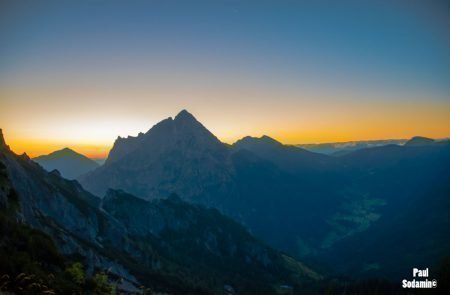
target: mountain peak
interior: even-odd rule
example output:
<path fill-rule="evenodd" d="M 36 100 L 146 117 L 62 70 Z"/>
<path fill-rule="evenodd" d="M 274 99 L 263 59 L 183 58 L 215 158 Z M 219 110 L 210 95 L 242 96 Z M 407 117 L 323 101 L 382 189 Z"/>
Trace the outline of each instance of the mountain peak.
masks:
<path fill-rule="evenodd" d="M 275 147 L 282 146 L 282 143 L 266 135 L 264 135 L 260 137 L 255 137 L 247 136 L 241 139 L 234 143 L 234 146 L 239 147 L 253 147 L 258 146 L 263 147 L 261 146 L 268 147 Z"/>
<path fill-rule="evenodd" d="M 426 145 L 431 144 L 435 142 L 433 139 L 425 137 L 420 136 L 417 136 L 413 137 L 408 141 L 404 144 L 407 146 L 418 145 Z"/>
<path fill-rule="evenodd" d="M 170 117 L 159 122 L 146 132 L 144 136 L 138 137 L 132 137 L 115 142 L 103 167 L 95 171 L 87 177 L 80 179 L 84 187 L 88 188 L 98 195 L 104 195 L 108 187 L 119 188 L 147 199 L 162 197 L 166 198 L 171 192 L 183 192 L 183 198 L 188 199 L 192 197 L 200 198 L 197 194 L 198 190 L 190 189 L 194 186 L 199 187 L 206 185 L 220 187 L 224 187 L 224 182 L 231 181 L 227 159 L 229 151 L 228 146 L 224 144 L 188 112 L 184 110 L 179 113 L 174 118 Z M 118 175 L 110 180 L 102 175 Z M 128 169 L 132 169 L 134 173 L 123 173 Z M 170 183 L 163 179 L 166 177 L 173 179 Z M 138 179 L 146 185 L 138 185 Z"/>
<path fill-rule="evenodd" d="M 81 154 L 80 154 L 73 150 L 67 147 L 64 148 L 50 153 L 50 154 L 38 157 L 36 158 L 47 157 L 54 157 L 63 156 L 68 157 L 66 156 L 73 157 L 80 157 L 85 158 L 85 156 Z"/>
<path fill-rule="evenodd" d="M 3 146 L 5 146 L 6 145 L 3 134 L 1 127 L 0 130 L 0 147 Z"/>
<path fill-rule="evenodd" d="M 56 169 L 63 177 L 69 179 L 73 179 L 94 169 L 99 166 L 96 162 L 81 154 L 67 147 L 60 150 L 55 151 L 47 155 L 42 155 L 32 159 L 36 162 L 42 166 L 46 170 L 50 172 Z"/>
<path fill-rule="evenodd" d="M 184 142 L 188 148 L 192 148 L 192 144 L 196 141 L 199 145 L 208 146 L 213 146 L 221 145 L 220 141 L 211 133 L 190 113 L 186 110 L 181 110 L 174 118 L 169 117 L 159 122 L 150 128 L 145 134 L 141 133 L 136 137 L 129 137 L 123 138 L 119 137 L 115 142 L 104 165 L 109 165 L 134 152 L 148 155 L 151 148 L 154 153 L 164 150 L 177 145 L 181 142 Z"/>
<path fill-rule="evenodd" d="M 185 110 L 183 110 L 177 114 L 172 122 L 172 126 L 174 133 L 173 133 L 176 137 L 181 138 L 192 140 L 193 136 L 199 140 L 204 143 L 209 142 L 213 142 L 218 143 L 219 141 L 211 132 L 190 113 Z"/>
<path fill-rule="evenodd" d="M 177 121 L 189 121 L 187 120 L 193 121 L 197 121 L 195 117 L 190 113 L 186 110 L 184 109 L 181 111 L 176 115 L 174 120 Z"/>
<path fill-rule="evenodd" d="M 9 146 L 6 144 L 3 134 L 1 127 L 0 129 L 0 149 L 2 149 L 9 150 Z"/>
<path fill-rule="evenodd" d="M 78 154 L 78 153 L 71 149 L 67 147 L 64 148 L 58 151 L 55 151 L 55 153 L 59 152 L 64 153 L 69 153 Z"/>
<path fill-rule="evenodd" d="M 264 135 L 260 137 L 260 140 L 266 143 L 269 143 L 279 145 L 283 145 L 280 142 L 269 136 L 265 135 Z"/>

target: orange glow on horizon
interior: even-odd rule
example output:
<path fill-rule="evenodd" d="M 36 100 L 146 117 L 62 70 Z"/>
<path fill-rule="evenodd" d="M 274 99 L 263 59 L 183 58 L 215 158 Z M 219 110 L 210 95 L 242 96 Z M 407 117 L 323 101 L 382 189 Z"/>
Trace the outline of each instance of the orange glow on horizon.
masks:
<path fill-rule="evenodd" d="M 37 4 L 14 4 L 21 1 L 2 1 L 0 36 L 0 125 L 12 150 L 34 157 L 67 147 L 92 158 L 105 158 L 116 138 L 136 135 L 149 130 L 155 124 L 185 109 L 223 142 L 232 143 L 245 136 L 269 136 L 285 144 L 303 144 L 367 140 L 400 139 L 422 136 L 438 139 L 450 137 L 450 57 L 448 28 L 450 24 L 447 10 L 425 0 L 421 5 L 376 3 L 367 4 L 318 5 L 300 1 L 275 1 L 262 5 L 251 5 L 237 1 L 215 5 L 167 5 L 162 1 L 137 1 L 131 5 L 122 1 L 83 1 L 88 3 L 81 5 L 76 1 L 29 1 Z"/>
<path fill-rule="evenodd" d="M 244 94 L 237 92 L 213 92 L 207 91 L 189 95 L 181 93 L 130 94 L 133 98 L 133 103 L 124 106 L 122 94 L 111 94 L 109 102 L 94 98 L 95 91 L 91 93 L 92 97 L 81 94 L 64 96 L 58 92 L 46 95 L 37 92 L 13 93 L 5 92 L 5 96 L 0 95 L 0 126 L 11 149 L 19 154 L 26 152 L 31 158 L 68 147 L 91 158 L 105 158 L 117 137 L 135 136 L 140 132 L 145 132 L 158 122 L 170 116 L 174 117 L 180 110 L 185 108 L 190 112 L 208 129 L 222 141 L 230 144 L 245 136 L 260 136 L 267 135 L 285 144 L 297 144 L 392 139 L 406 139 L 419 135 L 437 139 L 450 137 L 450 101 L 442 99 L 429 102 L 426 98 L 416 97 L 378 100 L 366 93 L 365 99 L 355 99 L 360 94 L 310 95 L 292 92 L 278 93 L 249 92 Z M 276 96 L 282 95 L 290 100 L 289 104 L 277 103 Z M 31 106 L 26 104 L 22 97 L 32 97 L 38 100 Z M 178 101 L 179 96 L 191 103 L 185 106 Z M 246 97 L 242 101 L 235 97 Z M 100 92 L 97 97 L 104 97 Z M 78 95 L 84 99 L 78 99 Z"/>
<path fill-rule="evenodd" d="M 303 134 L 284 132 L 280 132 L 272 134 L 266 133 L 250 134 L 250 136 L 259 137 L 263 135 L 267 135 L 285 144 L 312 144 L 341 142 L 375 140 L 402 139 L 408 139 L 414 136 L 423 136 L 438 139 L 450 138 L 450 130 L 435 130 L 435 132 L 418 132 L 412 131 L 403 133 L 395 130 L 388 132 L 389 136 L 383 136 L 383 130 L 370 129 L 360 129 L 355 132 L 350 130 L 338 132 L 332 130 L 317 132 L 307 132 Z M 12 140 L 10 141 L 6 138 L 7 143 L 16 154 L 21 154 L 25 153 L 32 158 L 50 153 L 67 147 L 92 159 L 103 159 L 107 157 L 110 150 L 112 148 L 113 142 L 110 145 L 106 144 L 64 144 L 60 142 L 29 140 L 31 141 L 21 140 Z M 231 144 L 243 137 L 218 137 L 222 142 Z"/>
<path fill-rule="evenodd" d="M 30 141 L 8 141 L 6 137 L 6 142 L 10 147 L 12 151 L 19 155 L 25 153 L 31 158 L 37 157 L 41 155 L 45 155 L 55 151 L 60 150 L 64 148 L 69 148 L 92 159 L 103 159 L 107 157 L 109 151 L 112 146 L 104 145 L 89 145 L 77 144 L 67 145 L 59 143 L 44 142 Z"/>

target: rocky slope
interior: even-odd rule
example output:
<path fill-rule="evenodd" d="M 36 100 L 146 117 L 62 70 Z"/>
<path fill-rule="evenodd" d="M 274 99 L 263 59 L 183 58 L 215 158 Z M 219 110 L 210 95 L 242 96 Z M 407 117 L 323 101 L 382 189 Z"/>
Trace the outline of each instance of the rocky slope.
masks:
<path fill-rule="evenodd" d="M 225 285 L 245 294 L 273 294 L 280 284 L 288 284 L 296 292 L 319 279 L 319 275 L 301 263 L 268 247 L 251 236 L 243 227 L 214 210 L 188 204 L 175 197 L 164 200 L 148 202 L 125 193 L 111 190 L 102 200 L 87 192 L 75 181 L 66 180 L 57 173 L 48 173 L 25 155 L 18 156 L 11 152 L 0 135 L 0 167 L 1 176 L 0 203 L 3 209 L 17 206 L 13 218 L 50 236 L 64 255 L 82 257 L 90 274 L 96 269 L 105 270 L 123 279 L 123 288 L 131 290 L 142 283 L 157 290 L 163 290 L 177 294 L 216 294 L 222 291 Z"/>
<path fill-rule="evenodd" d="M 124 227 L 99 209 L 100 199 L 85 191 L 77 182 L 64 179 L 56 172 L 48 173 L 41 166 L 34 162 L 25 154 L 18 156 L 11 151 L 4 141 L 2 133 L 0 131 L 0 166 L 2 170 L 2 191 L 0 198 L 6 208 L 12 203 L 8 202 L 6 196 L 12 191 L 17 197 L 18 208 L 14 215 L 19 222 L 50 235 L 63 255 L 79 255 L 83 257 L 88 268 L 88 273 L 92 273 L 96 268 L 109 270 L 116 275 L 132 282 L 138 282 L 113 256 L 101 252 L 102 242 L 105 238 L 117 245 L 128 245 L 128 238 Z"/>
<path fill-rule="evenodd" d="M 174 194 L 166 199 L 147 201 L 121 191 L 109 190 L 102 202 L 101 207 L 125 226 L 130 236 L 139 244 L 143 246 L 138 257 L 162 273 L 168 272 L 172 268 L 190 280 L 200 282 L 205 285 L 205 289 L 213 289 L 219 293 L 221 285 L 227 285 L 244 294 L 270 294 L 280 285 L 290 285 L 296 290 L 300 290 L 301 286 L 319 280 L 321 276 L 304 265 L 285 255 L 271 249 L 250 235 L 242 226 L 219 213 L 216 209 L 207 209 L 201 206 L 187 204 Z M 146 249 L 146 241 L 160 257 L 164 257 L 164 262 L 151 257 Z M 215 282 L 223 282 L 218 287 Z"/>
<path fill-rule="evenodd" d="M 108 188 L 124 190 L 147 199 L 166 197 L 172 193 L 178 193 L 183 199 L 211 205 L 220 206 L 225 198 L 231 198 L 236 195 L 228 156 L 228 148 L 224 145 L 191 115 L 185 111 L 181 111 L 174 119 L 169 118 L 160 122 L 144 134 L 126 139 L 118 138 L 115 143 L 104 165 L 80 178 L 82 185 L 90 191 L 100 196 L 104 195 Z"/>

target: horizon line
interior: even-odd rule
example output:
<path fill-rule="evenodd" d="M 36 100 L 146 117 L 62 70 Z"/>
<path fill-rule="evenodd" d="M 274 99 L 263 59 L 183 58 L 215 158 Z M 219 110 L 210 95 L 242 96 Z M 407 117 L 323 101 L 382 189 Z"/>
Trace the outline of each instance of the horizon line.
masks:
<path fill-rule="evenodd" d="M 109 153 L 114 145 L 115 139 L 113 143 L 107 145 L 83 144 L 61 144 L 63 143 L 45 144 L 46 141 L 33 140 L 32 143 L 42 142 L 41 146 L 54 147 L 48 151 L 35 153 L 25 150 L 16 152 L 17 148 L 15 148 L 5 140 L 5 142 L 10 148 L 14 152 L 19 155 L 24 154 L 28 155 L 32 159 L 40 156 L 44 156 L 67 148 L 73 151 L 93 160 L 103 160 L 107 159 Z M 266 136 L 275 140 L 286 146 L 295 146 L 300 148 L 306 146 L 311 146 L 331 144 L 338 144 L 355 143 L 366 142 L 389 141 L 407 141 L 415 137 L 424 137 L 439 141 L 450 139 L 450 136 L 437 138 L 421 135 L 417 135 L 406 138 L 382 138 L 360 139 L 353 140 L 333 141 L 300 142 L 298 143 L 286 143 L 270 135 L 264 134 L 265 135 L 257 136 L 247 135 L 235 140 L 232 142 L 225 141 L 218 137 L 217 137 L 222 144 L 233 145 L 238 141 L 246 137 L 259 138 Z M 87 150 L 85 149 L 97 150 L 102 149 L 96 153 L 84 151 L 85 152 L 79 150 Z M 136 136 L 129 135 L 126 137 L 134 137 Z M 1 127 L 0 130 L 4 130 Z"/>

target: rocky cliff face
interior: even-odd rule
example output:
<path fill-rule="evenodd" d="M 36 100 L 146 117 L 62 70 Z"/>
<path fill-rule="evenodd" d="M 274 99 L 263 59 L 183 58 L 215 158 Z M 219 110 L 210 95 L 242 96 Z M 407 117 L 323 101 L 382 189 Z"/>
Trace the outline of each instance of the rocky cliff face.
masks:
<path fill-rule="evenodd" d="M 18 209 L 15 216 L 19 221 L 44 232 L 51 236 L 64 255 L 76 254 L 84 256 L 88 267 L 88 272 L 92 272 L 94 268 L 106 269 L 110 268 L 112 272 L 131 281 L 137 281 L 120 263 L 115 262 L 113 258 L 102 254 L 98 249 L 102 247 L 102 241 L 106 238 L 116 244 L 127 245 L 125 228 L 98 209 L 99 199 L 86 191 L 75 181 L 66 180 L 55 173 L 48 173 L 26 155 L 17 156 L 4 146 L 0 151 L 0 164 L 2 168 L 2 177 L 3 196 L 8 191 L 13 191 L 17 198 Z M 6 206 L 12 204 L 6 200 Z"/>
<path fill-rule="evenodd" d="M 177 193 L 185 199 L 199 203 L 214 205 L 220 207 L 222 200 L 236 195 L 235 188 L 232 179 L 232 169 L 228 160 L 229 152 L 227 146 L 223 144 L 192 116 L 186 111 L 182 111 L 174 119 L 169 118 L 157 124 L 146 133 L 138 136 L 125 139 L 119 138 L 114 145 L 104 166 L 80 178 L 82 185 L 99 196 L 103 196 L 108 188 L 121 189 L 147 199 L 166 197 L 172 193 Z"/>
<path fill-rule="evenodd" d="M 0 129 L 0 149 L 6 150 L 4 149 L 9 149 L 9 147 L 7 146 L 4 138 L 2 129 Z"/>

